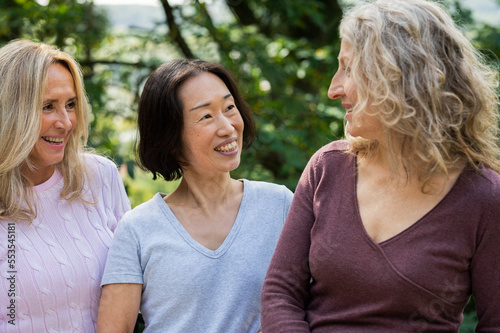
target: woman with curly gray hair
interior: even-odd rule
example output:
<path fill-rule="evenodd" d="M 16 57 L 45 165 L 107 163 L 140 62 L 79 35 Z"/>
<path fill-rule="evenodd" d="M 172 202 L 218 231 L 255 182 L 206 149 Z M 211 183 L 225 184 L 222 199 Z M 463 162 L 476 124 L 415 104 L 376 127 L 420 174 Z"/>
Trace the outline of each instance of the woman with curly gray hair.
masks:
<path fill-rule="evenodd" d="M 262 332 L 457 332 L 462 320 L 462 312 L 472 294 L 475 298 L 478 318 L 477 332 L 491 332 L 500 330 L 500 168 L 498 138 L 498 117 L 497 72 L 485 64 L 480 55 L 439 5 L 423 0 L 380 0 L 372 3 L 360 3 L 345 14 L 340 27 L 341 45 L 338 70 L 331 82 L 329 98 L 341 100 L 346 112 L 346 140 L 334 142 L 320 149 L 309 162 L 299 182 L 292 205 L 265 280 L 262 297 Z"/>

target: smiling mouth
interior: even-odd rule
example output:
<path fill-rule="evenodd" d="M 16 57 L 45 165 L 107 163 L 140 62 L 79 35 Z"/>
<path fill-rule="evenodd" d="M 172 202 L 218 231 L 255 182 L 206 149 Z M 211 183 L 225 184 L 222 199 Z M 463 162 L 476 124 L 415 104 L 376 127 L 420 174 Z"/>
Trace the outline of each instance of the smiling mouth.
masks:
<path fill-rule="evenodd" d="M 220 147 L 215 148 L 214 150 L 222 152 L 229 152 L 234 151 L 237 147 L 237 143 L 238 142 L 234 141 L 233 142 Z"/>
<path fill-rule="evenodd" d="M 64 138 L 58 138 L 54 137 L 42 136 L 42 139 L 47 142 L 53 144 L 58 145 L 63 143 L 64 142 Z"/>

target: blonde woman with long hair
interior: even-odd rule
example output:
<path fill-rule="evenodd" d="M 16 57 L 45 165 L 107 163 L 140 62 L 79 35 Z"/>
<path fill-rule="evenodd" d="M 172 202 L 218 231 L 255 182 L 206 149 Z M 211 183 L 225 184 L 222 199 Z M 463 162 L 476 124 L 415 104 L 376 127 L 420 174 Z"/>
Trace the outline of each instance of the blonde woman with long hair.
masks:
<path fill-rule="evenodd" d="M 0 48 L 0 273 L 2 277 L 0 281 L 0 332 L 94 332 L 100 293 L 100 280 L 114 229 L 122 215 L 131 208 L 116 167 L 112 162 L 102 157 L 84 152 L 88 134 L 88 122 L 90 111 L 79 66 L 71 56 L 48 45 L 24 40 L 15 40 Z"/>
<path fill-rule="evenodd" d="M 328 94 L 331 99 L 340 99 L 346 111 L 346 139 L 326 145 L 313 156 L 300 179 L 288 216 L 265 280 L 262 297 L 262 332 L 458 332 L 464 308 L 472 294 L 475 298 L 478 318 L 477 332 L 500 332 L 500 166 L 499 162 L 497 72 L 486 65 L 477 51 L 438 4 L 422 0 L 380 0 L 357 5 L 345 14 L 340 27 L 341 45 L 338 70 L 332 80 Z"/>

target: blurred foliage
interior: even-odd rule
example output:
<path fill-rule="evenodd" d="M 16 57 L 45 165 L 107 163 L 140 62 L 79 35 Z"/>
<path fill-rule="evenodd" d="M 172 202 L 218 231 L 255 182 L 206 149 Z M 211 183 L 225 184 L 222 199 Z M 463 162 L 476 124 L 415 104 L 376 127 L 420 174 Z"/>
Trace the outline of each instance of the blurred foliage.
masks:
<path fill-rule="evenodd" d="M 293 190 L 303 168 L 314 151 L 330 141 L 342 136 L 343 114 L 338 107 L 327 98 L 327 91 L 331 78 L 337 67 L 338 40 L 337 33 L 338 23 L 342 13 L 336 1 L 301 0 L 291 1 L 225 1 L 234 17 L 215 25 L 205 2 L 193 1 L 194 7 L 184 6 L 172 7 L 174 16 L 181 32 L 185 35 L 193 54 L 206 60 L 219 62 L 232 71 L 240 84 L 240 89 L 255 112 L 259 137 L 253 146 L 243 154 L 241 166 L 234 172 L 234 176 L 271 181 L 286 185 Z"/>
<path fill-rule="evenodd" d="M 72 0 L 50 0 L 44 6 L 33 0 L 0 0 L 0 44 L 15 38 L 28 38 L 56 45 L 76 57 L 84 69 L 87 90 L 93 109 L 93 116 L 89 145 L 109 155 L 120 164 L 134 159 L 130 143 L 135 135 L 134 122 L 137 102 L 142 85 L 153 69 L 165 61 L 190 55 L 210 61 L 219 62 L 235 74 L 244 95 L 255 111 L 259 137 L 255 144 L 243 154 L 241 166 L 234 173 L 234 177 L 265 180 L 285 184 L 293 190 L 303 168 L 314 151 L 328 142 L 342 136 L 343 114 L 338 104 L 328 100 L 327 91 L 330 79 L 336 69 L 338 48 L 337 28 L 342 12 L 336 0 L 254 1 L 229 0 L 219 1 L 218 6 L 225 6 L 225 19 L 215 15 L 216 21 L 211 16 L 207 3 L 195 0 L 172 6 L 165 0 L 160 1 L 170 21 L 160 22 L 151 30 L 132 28 L 122 31 L 111 31 L 105 15 L 92 1 Z M 129 168 L 131 177 L 135 168 Z"/>
<path fill-rule="evenodd" d="M 464 311 L 464 316 L 463 321 L 461 327 L 460 325 L 459 333 L 474 333 L 477 322 L 478 321 L 475 309 L 475 302 L 474 297 L 471 297 Z"/>
<path fill-rule="evenodd" d="M 93 109 L 89 145 L 111 156 L 119 164 L 134 161 L 134 155 L 131 143 L 135 136 L 134 123 L 137 103 L 142 86 L 153 69 L 170 59 L 191 56 L 221 63 L 235 74 L 244 95 L 255 112 L 259 136 L 254 145 L 242 155 L 242 165 L 234 172 L 234 176 L 281 183 L 293 190 L 302 170 L 310 157 L 320 146 L 343 136 L 343 112 L 338 102 L 330 101 L 326 96 L 331 77 L 336 69 L 339 44 L 337 29 L 342 12 L 342 3 L 335 0 L 296 0 L 292 1 L 222 0 L 207 2 L 196 0 L 185 0 L 181 5 L 172 5 L 166 0 L 158 0 L 165 12 L 165 21 L 156 23 L 152 29 L 133 27 L 123 30 L 112 30 L 103 10 L 88 0 L 50 0 L 44 6 L 33 0 L 0 0 L 0 44 L 19 36 L 54 44 L 76 57 L 84 69 L 87 90 Z M 455 20 L 472 32 L 479 46 L 492 60 L 497 61 L 500 41 L 498 27 L 474 26 L 470 10 L 465 10 L 458 0 L 444 0 Z M 129 174 L 133 179 L 135 168 L 129 167 Z"/>
<path fill-rule="evenodd" d="M 171 182 L 153 181 L 150 174 L 140 169 L 134 172 L 134 177 L 132 178 L 128 173 L 128 170 L 124 169 L 126 164 L 122 165 L 122 170 L 127 172 L 122 172 L 122 178 L 124 181 L 127 193 L 130 199 L 132 207 L 134 207 L 152 198 L 157 192 L 168 193 L 173 192 L 181 180 Z"/>
<path fill-rule="evenodd" d="M 243 153 L 241 166 L 233 172 L 233 176 L 284 184 L 293 190 L 302 171 L 310 156 L 324 144 L 342 137 L 344 113 L 338 102 L 329 100 L 327 94 L 329 83 L 337 67 L 337 55 L 339 50 L 338 25 L 345 3 L 337 0 L 275 0 L 271 1 L 251 0 L 184 0 L 183 4 L 173 5 L 167 0 L 157 0 L 165 14 L 164 21 L 154 23 L 152 28 L 145 29 L 137 26 L 121 29 L 112 28 L 103 9 L 94 5 L 91 0 L 52 0 L 41 2 L 33 0 L 0 0 L 0 45 L 16 38 L 27 38 L 53 44 L 75 56 L 84 70 L 86 88 L 92 105 L 93 115 L 89 145 L 112 158 L 120 165 L 126 187 L 133 206 L 147 200 L 157 191 L 168 192 L 175 188 L 177 183 L 153 182 L 150 175 L 137 169 L 134 163 L 133 142 L 136 134 L 135 123 L 137 103 L 143 84 L 154 68 L 171 59 L 191 56 L 220 63 L 234 73 L 243 94 L 254 110 L 258 129 L 258 139 L 250 149 Z M 456 0 L 441 0 L 454 18 L 464 29 L 490 61 L 498 66 L 500 53 L 500 27 L 474 23 L 471 11 L 465 8 Z M 474 302 L 470 302 L 466 310 L 461 332 L 472 332 L 475 322 Z"/>
<path fill-rule="evenodd" d="M 25 38 L 54 45 L 74 56 L 82 66 L 87 92 L 92 106 L 93 114 L 91 124 L 89 146 L 94 147 L 111 155 L 118 150 L 119 141 L 114 120 L 118 110 L 105 107 L 111 98 L 105 92 L 110 83 L 110 73 L 102 72 L 96 73 L 93 55 L 102 47 L 103 43 L 109 37 L 109 23 L 105 12 L 96 7 L 92 1 L 64 0 L 49 0 L 45 6 L 33 0 L 0 0 L 0 46 L 15 38 Z"/>

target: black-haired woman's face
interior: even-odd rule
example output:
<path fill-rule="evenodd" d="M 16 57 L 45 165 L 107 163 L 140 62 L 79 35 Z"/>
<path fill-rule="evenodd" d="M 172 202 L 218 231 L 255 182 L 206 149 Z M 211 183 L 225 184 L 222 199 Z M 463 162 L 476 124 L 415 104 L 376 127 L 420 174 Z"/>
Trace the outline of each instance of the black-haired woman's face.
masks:
<path fill-rule="evenodd" d="M 183 142 L 183 155 L 188 165 L 183 172 L 194 172 L 209 175 L 215 175 L 228 172 L 237 168 L 240 162 L 240 157 L 242 148 L 244 123 L 239 111 L 236 106 L 233 96 L 223 81 L 215 75 L 210 73 L 202 73 L 189 79 L 183 83 L 179 90 L 179 96 L 183 105 L 184 126 L 182 138 Z"/>

